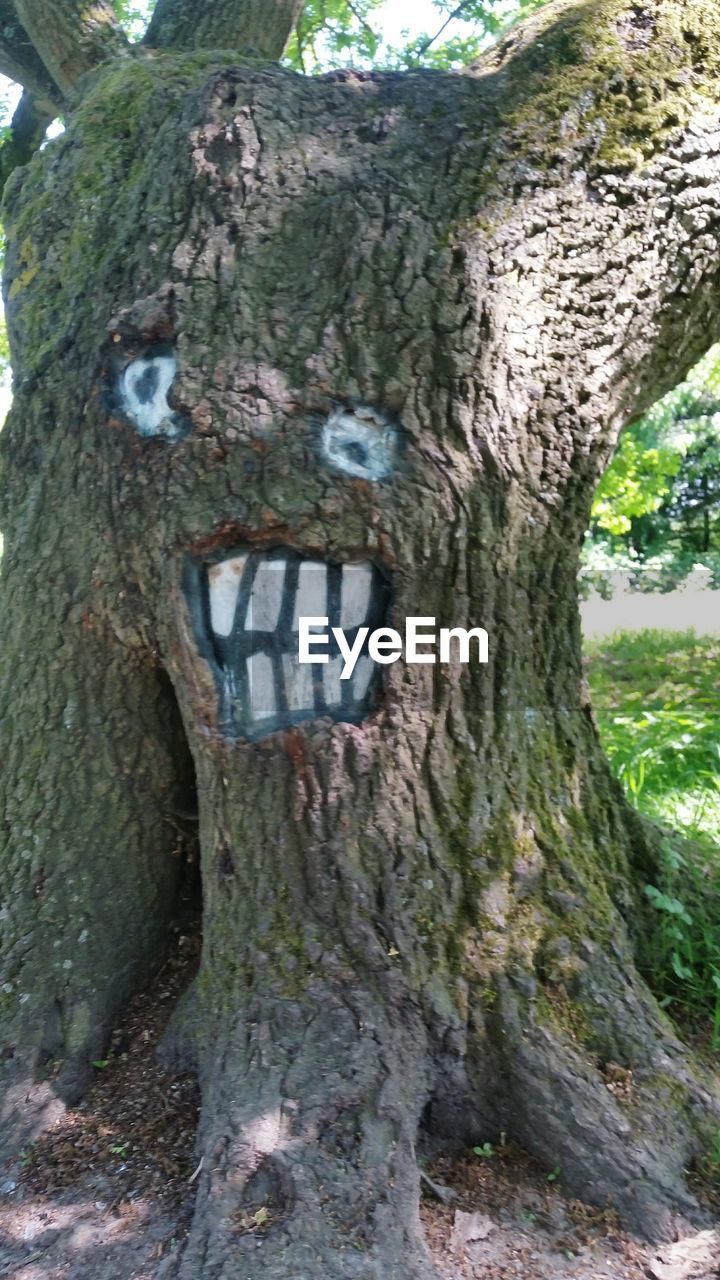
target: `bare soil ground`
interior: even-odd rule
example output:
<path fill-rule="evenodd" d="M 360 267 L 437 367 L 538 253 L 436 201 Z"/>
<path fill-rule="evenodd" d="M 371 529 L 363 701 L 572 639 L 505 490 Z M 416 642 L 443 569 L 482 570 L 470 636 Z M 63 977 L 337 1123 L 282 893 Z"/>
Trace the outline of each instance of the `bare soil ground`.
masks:
<path fill-rule="evenodd" d="M 96 1067 L 96 1080 L 82 1103 L 63 1114 L 42 1139 L 23 1152 L 19 1165 L 0 1180 L 0 1277 L 21 1280 L 165 1280 L 175 1276 L 193 1207 L 194 1139 L 199 1098 L 194 1078 L 163 1072 L 154 1053 L 172 1007 L 196 964 L 198 942 L 192 932 L 179 936 L 177 952 L 160 973 L 151 991 L 135 1001 L 113 1038 L 106 1065 Z M 509 1145 L 482 1156 L 472 1153 L 437 1158 L 427 1169 L 423 1187 L 422 1218 L 441 1280 L 717 1280 L 720 1276 L 720 1233 L 708 1230 L 657 1248 L 623 1234 L 614 1218 L 568 1198 L 563 1191 L 561 1169 L 551 1178 L 521 1151 Z"/>

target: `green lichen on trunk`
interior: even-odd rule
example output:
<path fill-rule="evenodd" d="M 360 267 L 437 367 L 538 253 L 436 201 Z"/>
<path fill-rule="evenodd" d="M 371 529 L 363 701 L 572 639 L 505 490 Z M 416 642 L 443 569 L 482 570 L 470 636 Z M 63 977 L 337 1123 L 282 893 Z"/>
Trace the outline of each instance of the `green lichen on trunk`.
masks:
<path fill-rule="evenodd" d="M 624 171 L 640 167 L 661 150 L 668 139 L 697 112 L 720 104 L 720 13 L 711 0 L 690 0 L 682 4 L 667 0 L 645 5 L 631 5 L 625 0 L 598 0 L 592 3 L 564 0 L 546 6 L 518 32 L 510 35 L 478 65 L 485 74 L 496 73 L 500 81 L 499 113 L 522 151 L 541 167 L 549 166 L 581 142 L 591 168 Z"/>
<path fill-rule="evenodd" d="M 610 207 L 576 173 L 577 147 L 538 177 L 520 143 L 561 138 L 571 98 L 597 164 L 606 138 L 586 114 L 615 100 L 607 85 L 625 54 L 622 28 L 589 51 L 588 6 L 549 8 L 560 51 L 527 51 L 473 76 L 349 74 L 312 80 L 214 55 L 141 55 L 100 71 L 66 131 L 12 184 L 8 196 L 8 317 L 19 392 L 0 444 L 9 479 L 5 579 L 14 593 L 0 650 L 13 669 L 2 696 L 26 718 L 0 786 L 17 788 L 2 875 L 12 868 L 20 970 L 25 923 L 37 905 L 24 833 L 34 829 L 45 852 L 61 842 L 60 880 L 80 851 L 83 869 L 68 920 L 98 918 L 93 867 L 105 871 L 104 915 L 82 978 L 57 955 L 65 1023 L 48 1023 L 36 1056 L 93 1048 L 111 1014 L 101 1005 L 105 973 L 132 948 L 120 885 L 148 929 L 148 964 L 173 895 L 171 806 L 179 747 L 187 738 L 197 771 L 204 902 L 203 966 L 181 1029 L 204 1078 L 203 1172 L 187 1275 L 264 1274 L 286 1280 L 307 1268 L 292 1242 L 323 1247 L 331 1280 L 354 1280 L 352 1257 L 333 1230 L 363 1204 L 363 1236 L 352 1222 L 345 1241 L 367 1240 L 384 1212 L 376 1250 L 404 1279 L 424 1274 L 405 1249 L 416 1228 L 414 1140 L 425 1098 L 444 1101 L 447 1134 L 469 1137 L 480 1116 L 567 1169 L 568 1186 L 602 1200 L 621 1192 L 628 1218 L 651 1224 L 686 1200 L 682 1169 L 694 1138 L 644 1102 L 628 1130 L 599 1072 L 603 1057 L 650 1073 L 677 1044 L 634 966 L 631 932 L 638 888 L 634 844 L 582 699 L 574 565 L 595 482 L 642 380 L 649 390 L 704 346 L 718 327 L 718 257 L 671 212 L 675 193 L 692 189 L 702 216 L 717 216 L 690 137 L 644 180 L 635 172 Z M 253 742 L 225 737 L 209 649 L 201 646 L 182 567 L 243 548 L 287 548 L 329 563 L 370 560 L 393 582 L 392 621 L 427 615 L 443 626 L 485 626 L 492 637 L 487 667 L 395 665 L 383 673 L 380 702 L 360 725 L 318 717 Z M 121 373 L 162 333 L 178 360 L 172 393 L 194 428 L 180 440 L 146 437 L 108 404 Z M 375 408 L 397 425 L 404 446 L 394 474 L 377 483 L 345 475 L 321 449 L 321 427 L 338 406 Z M 281 1230 L 249 1259 L 224 1227 L 251 1194 L 256 1158 L 270 1169 L 303 1146 L 277 1210 Z M 114 796 L 111 850 L 96 842 L 97 811 Z M 79 729 L 69 716 L 62 680 L 83 690 Z M 27 643 L 37 627 L 35 583 L 44 580 L 42 648 Z M 673 275 L 684 254 L 694 263 L 692 299 Z M 67 790 L 72 802 L 39 815 L 37 797 Z M 85 796 L 76 737 L 86 727 L 83 760 L 94 788 Z M 655 195 L 661 187 L 671 208 L 658 236 Z M 54 991 L 32 972 L 39 1005 L 53 1005 Z M 693 1066 L 672 1076 L 697 1098 Z M 3 1031 L 16 1036 L 21 1014 L 10 1004 Z M 554 106 L 547 96 L 560 73 L 570 76 Z M 170 713 L 170 685 L 182 713 L 182 732 Z M 640 297 L 646 325 L 627 318 Z M 316 1191 L 336 1187 L 327 1213 Z M 139 976 L 128 969 L 121 999 Z M 570 223 L 578 249 L 565 254 Z"/>

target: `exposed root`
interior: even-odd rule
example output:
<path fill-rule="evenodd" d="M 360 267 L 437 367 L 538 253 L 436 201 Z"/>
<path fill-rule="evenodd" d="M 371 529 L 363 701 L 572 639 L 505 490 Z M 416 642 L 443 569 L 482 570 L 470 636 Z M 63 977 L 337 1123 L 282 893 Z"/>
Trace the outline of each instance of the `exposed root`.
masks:
<path fill-rule="evenodd" d="M 434 1274 L 419 1222 L 419 1176 L 413 1144 L 425 1095 L 423 1033 L 420 1027 L 391 1028 L 380 1011 L 365 1006 L 365 1017 L 325 992 L 314 1018 L 299 1025 L 297 1008 L 273 1022 L 252 1023 L 229 1036 L 206 1081 L 200 1148 L 203 1159 L 194 1220 L 181 1273 L 183 1280 L 229 1280 L 240 1275 L 248 1280 L 416 1280 L 431 1280 Z"/>

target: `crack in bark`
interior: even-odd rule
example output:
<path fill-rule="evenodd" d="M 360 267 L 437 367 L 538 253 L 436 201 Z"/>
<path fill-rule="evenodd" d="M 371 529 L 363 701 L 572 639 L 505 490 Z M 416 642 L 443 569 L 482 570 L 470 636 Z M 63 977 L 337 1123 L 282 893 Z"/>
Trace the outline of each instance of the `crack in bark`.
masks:
<path fill-rule="evenodd" d="M 716 1089 L 691 1057 L 683 1069 L 677 1044 L 633 965 L 640 863 L 651 862 L 609 776 L 582 695 L 575 587 L 576 556 L 594 486 L 625 421 L 685 370 L 719 330 L 720 128 L 714 106 L 700 112 L 640 168 L 601 167 L 592 126 L 579 115 L 544 168 L 526 147 L 528 122 L 505 112 L 512 70 L 473 76 L 350 74 L 320 79 L 157 57 L 152 78 L 141 61 L 101 71 L 52 154 L 12 185 L 8 206 L 8 318 L 18 376 L 17 402 L 0 440 L 9 506 L 3 576 L 14 606 L 0 613 L 8 746 L 0 779 L 7 820 L 0 874 L 12 911 L 6 926 L 4 1035 L 33 1047 L 59 993 L 69 1016 L 67 1054 L 86 1061 L 133 977 L 131 924 L 153 954 L 166 891 L 178 728 L 163 718 L 158 662 L 173 680 L 197 771 L 205 896 L 203 965 L 176 1036 L 197 1061 L 203 1082 L 202 1177 L 185 1275 L 405 1279 L 429 1274 L 417 1226 L 415 1143 L 426 1101 L 432 1141 L 473 1142 L 505 1129 L 592 1199 L 618 1196 L 634 1223 L 670 1232 L 676 1211 L 700 1215 L 684 1188 L 684 1169 L 719 1116 Z M 254 745 L 221 737 L 211 681 L 191 637 L 178 567 L 188 546 L 221 544 L 230 532 L 340 560 L 360 547 L 394 568 L 398 612 L 487 627 L 493 640 L 488 671 L 391 669 L 384 706 L 361 727 L 318 722 Z M 146 341 L 171 333 L 178 364 L 177 392 L 196 429 L 178 444 L 142 439 L 107 417 L 93 389 L 113 335 Z M 391 483 L 374 485 L 329 474 L 317 456 L 315 426 L 339 404 L 376 404 L 402 422 L 408 449 Z M 259 1248 L 231 1226 L 261 1160 L 279 1161 L 298 1195 Z M 638 1105 L 630 1112 L 607 1089 L 601 1066 L 610 1059 L 634 1074 Z M 232 849 L 234 875 L 220 879 L 223 845 Z M 81 945 L 73 930 L 90 918 L 99 928 Z M 34 933 L 39 916 L 60 950 Z"/>

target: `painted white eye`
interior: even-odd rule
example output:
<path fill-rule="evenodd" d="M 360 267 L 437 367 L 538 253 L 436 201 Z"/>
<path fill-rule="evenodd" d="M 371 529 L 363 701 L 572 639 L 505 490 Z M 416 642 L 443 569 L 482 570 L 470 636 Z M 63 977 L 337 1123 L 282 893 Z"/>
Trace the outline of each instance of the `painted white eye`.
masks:
<path fill-rule="evenodd" d="M 399 451 L 399 442 L 397 429 L 373 409 L 359 406 L 355 411 L 337 410 L 329 417 L 322 430 L 321 447 L 324 458 L 332 466 L 348 475 L 375 481 L 386 479 L 396 468 Z"/>
<path fill-rule="evenodd" d="M 181 434 L 183 427 L 182 417 L 170 408 L 167 398 L 177 370 L 177 362 L 173 354 L 159 354 L 135 360 L 121 374 L 119 392 L 124 411 L 133 422 L 141 435 L 174 438 Z"/>

